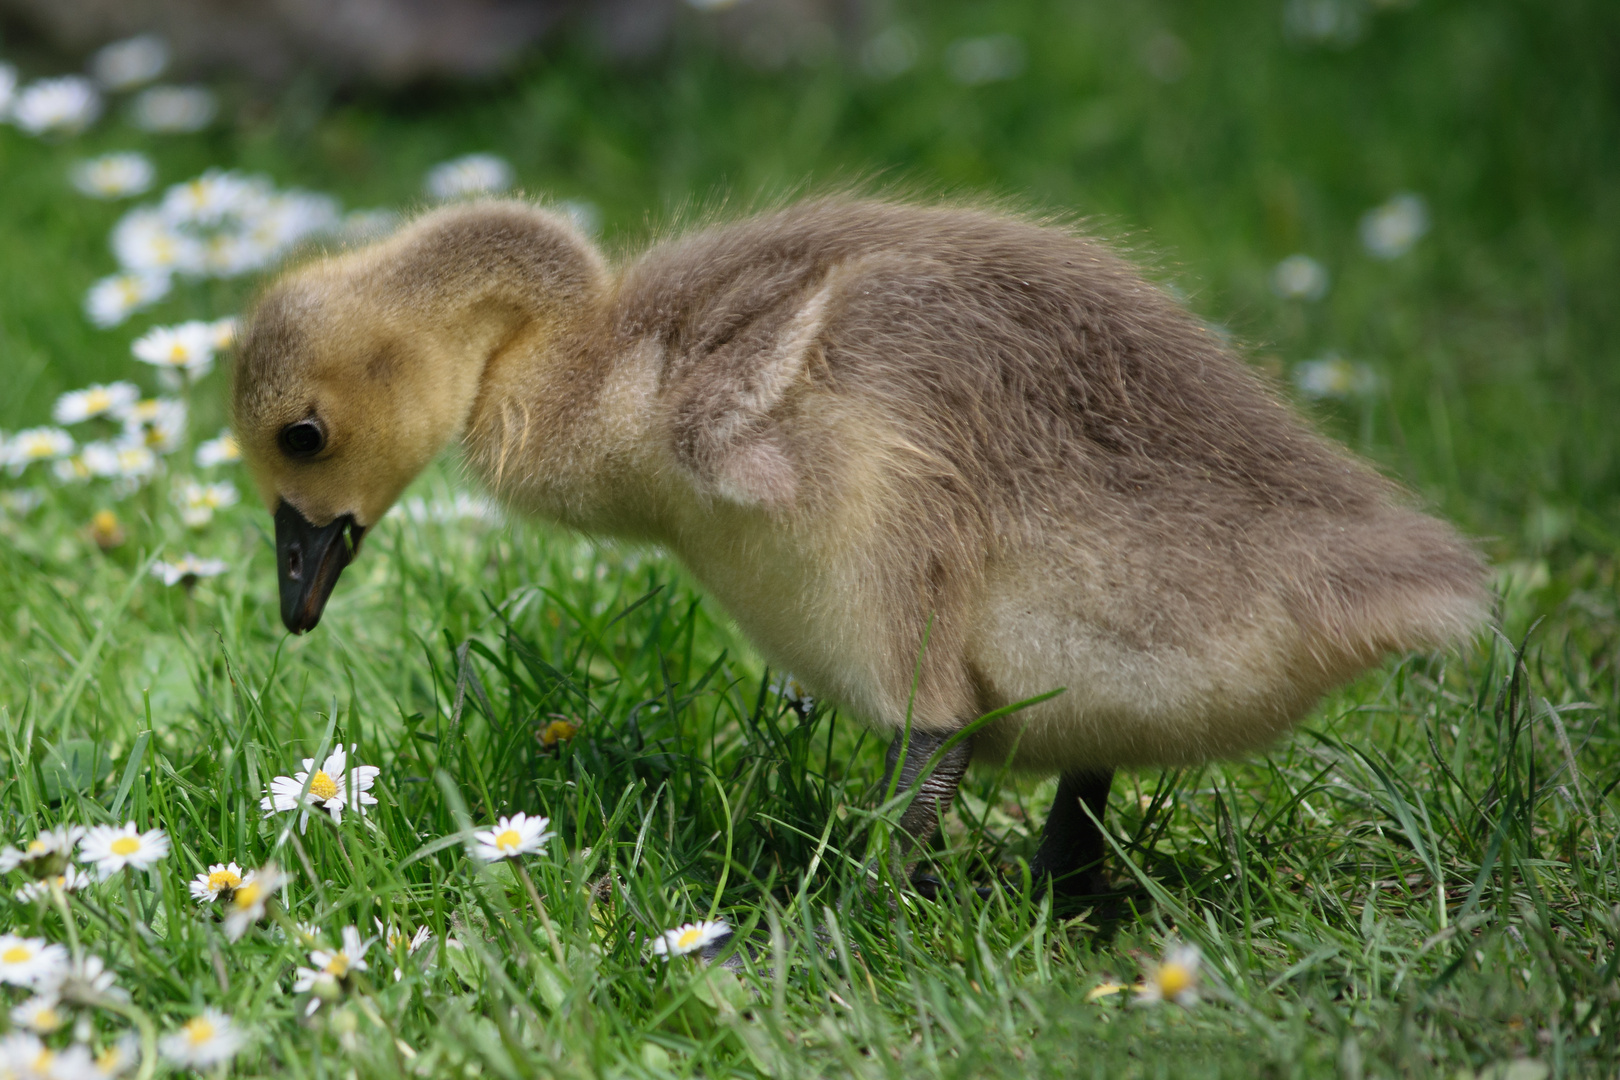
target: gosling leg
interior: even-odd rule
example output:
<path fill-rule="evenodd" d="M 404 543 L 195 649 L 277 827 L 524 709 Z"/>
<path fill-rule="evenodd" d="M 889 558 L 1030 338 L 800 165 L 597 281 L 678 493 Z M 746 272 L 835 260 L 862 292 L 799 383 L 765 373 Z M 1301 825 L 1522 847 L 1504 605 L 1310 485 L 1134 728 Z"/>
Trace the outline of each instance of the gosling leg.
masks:
<path fill-rule="evenodd" d="M 962 740 L 939 760 L 932 772 L 918 782 L 920 772 L 950 735 L 936 735 L 912 729 L 908 745 L 905 733 L 896 736 L 888 749 L 882 792 L 888 793 L 898 765 L 899 778 L 893 789 L 897 795 L 915 788 L 915 795 L 898 822 L 903 836 L 896 837 L 891 847 L 891 862 L 897 879 L 914 865 L 917 857 L 935 833 L 953 801 L 971 756 L 971 738 Z M 925 895 L 932 896 L 940 883 L 929 875 L 918 875 L 912 880 Z M 904 746 L 904 761 L 900 760 Z"/>
<path fill-rule="evenodd" d="M 1057 793 L 1043 832 L 1039 847 L 1030 864 L 1033 886 L 1040 890 L 1049 880 L 1056 896 L 1086 896 L 1108 891 L 1108 883 L 1101 867 L 1107 846 L 1098 825 L 1103 821 L 1113 776 L 1112 769 L 1066 773 L 1061 776 Z M 1095 824 L 1082 808 L 1082 803 L 1096 817 Z"/>

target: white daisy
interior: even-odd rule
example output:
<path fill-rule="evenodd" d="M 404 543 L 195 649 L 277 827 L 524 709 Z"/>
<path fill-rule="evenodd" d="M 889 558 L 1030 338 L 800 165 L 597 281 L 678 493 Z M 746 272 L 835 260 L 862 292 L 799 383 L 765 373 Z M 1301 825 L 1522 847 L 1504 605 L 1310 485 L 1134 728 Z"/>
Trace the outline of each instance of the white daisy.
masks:
<path fill-rule="evenodd" d="M 70 171 L 70 178 L 74 187 L 83 194 L 95 198 L 109 200 L 139 195 L 149 189 L 155 177 L 155 168 L 148 157 L 136 152 L 116 152 L 81 161 L 75 164 Z"/>
<path fill-rule="evenodd" d="M 12 64 L 0 62 L 0 120 L 8 115 L 15 98 L 18 81 L 18 74 L 16 69 Z"/>
<path fill-rule="evenodd" d="M 60 1051 L 49 1048 L 33 1033 L 14 1031 L 0 1040 L 0 1075 L 21 1080 L 87 1080 L 97 1075 L 88 1050 L 81 1045 L 72 1045 Z"/>
<path fill-rule="evenodd" d="M 211 1007 L 175 1031 L 165 1035 L 159 1041 L 159 1048 L 163 1056 L 176 1065 L 201 1071 L 228 1061 L 246 1044 L 247 1036 L 237 1027 L 229 1016 Z"/>
<path fill-rule="evenodd" d="M 39 488 L 28 488 L 0 491 L 0 512 L 16 518 L 25 517 L 44 502 L 44 493 Z M 3 433 L 0 433 L 0 448 L 4 445 Z"/>
<path fill-rule="evenodd" d="M 127 866 L 137 870 L 148 869 L 170 853 L 170 840 L 163 829 L 152 829 L 142 833 L 132 821 L 122 826 L 101 825 L 88 829 L 80 844 L 80 860 L 94 865 L 103 880 Z"/>
<path fill-rule="evenodd" d="M 168 273 L 150 272 L 126 272 L 112 275 L 96 282 L 87 293 L 84 304 L 86 315 L 95 326 L 105 329 L 121 324 L 133 313 L 163 298 L 171 289 L 172 283 Z"/>
<path fill-rule="evenodd" d="M 363 209 L 349 212 L 342 220 L 338 230 L 339 238 L 345 244 L 356 246 L 368 243 L 390 235 L 398 228 L 402 219 L 396 211 L 384 209 Z"/>
<path fill-rule="evenodd" d="M 184 370 L 190 378 L 197 378 L 207 373 L 213 366 L 216 335 L 210 323 L 197 319 L 176 325 L 155 327 L 133 343 L 132 352 L 137 359 L 158 367 Z"/>
<path fill-rule="evenodd" d="M 814 710 L 815 699 L 796 677 L 785 672 L 772 686 L 772 690 L 776 692 L 785 703 L 802 717 L 809 715 Z"/>
<path fill-rule="evenodd" d="M 1196 945 L 1175 945 L 1167 949 L 1164 959 L 1154 967 L 1142 985 L 1136 988 L 1135 1004 L 1152 1005 L 1168 1000 L 1189 1008 L 1198 1004 L 1197 988 L 1202 955 Z"/>
<path fill-rule="evenodd" d="M 431 939 L 432 935 L 430 928 L 425 925 L 420 927 L 407 939 L 403 931 L 390 924 L 386 926 L 380 919 L 374 917 L 374 923 L 378 931 L 378 938 L 388 952 L 393 952 L 404 944 L 407 954 L 413 954 Z"/>
<path fill-rule="evenodd" d="M 1341 398 L 1364 397 L 1378 390 L 1379 377 L 1368 365 L 1353 363 L 1334 355 L 1321 359 L 1303 362 L 1295 366 L 1293 374 L 1295 384 L 1303 395 L 1312 398 Z"/>
<path fill-rule="evenodd" d="M 87 481 L 94 475 L 83 456 L 79 454 L 57 460 L 52 463 L 51 470 L 56 479 L 63 483 L 81 483 Z"/>
<path fill-rule="evenodd" d="M 60 1029 L 69 1020 L 69 1015 L 61 1007 L 59 1000 L 53 995 L 41 994 L 28 999 L 12 1007 L 10 1014 L 13 1025 L 41 1035 L 48 1035 Z"/>
<path fill-rule="evenodd" d="M 36 81 L 18 94 L 11 108 L 11 116 L 17 125 L 31 134 L 74 134 L 85 129 L 100 115 L 102 104 L 100 95 L 91 81 L 81 76 L 69 75 Z"/>
<path fill-rule="evenodd" d="M 1326 294 L 1329 283 L 1328 273 L 1320 262 L 1304 254 L 1294 254 L 1280 261 L 1272 271 L 1271 280 L 1272 288 L 1277 295 L 1286 299 L 1319 300 Z"/>
<path fill-rule="evenodd" d="M 221 464 L 239 462 L 241 458 L 240 446 L 228 429 L 223 429 L 215 439 L 204 441 L 198 445 L 194 459 L 197 466 L 201 468 L 211 468 Z"/>
<path fill-rule="evenodd" d="M 976 86 L 1013 79 L 1023 71 L 1027 60 L 1027 52 L 1024 42 L 1016 36 L 1009 34 L 995 34 L 986 36 L 960 39 L 947 46 L 945 54 L 946 68 L 952 79 L 965 86 Z"/>
<path fill-rule="evenodd" d="M 652 944 L 653 952 L 667 959 L 672 956 L 689 954 L 727 936 L 730 932 L 730 927 L 724 920 L 689 923 L 662 933 Z"/>
<path fill-rule="evenodd" d="M 99 955 L 86 954 L 81 961 L 69 963 L 48 985 L 50 992 L 59 998 L 72 1004 L 93 1005 L 108 997 L 128 1001 L 129 993 L 117 986 L 115 976 Z"/>
<path fill-rule="evenodd" d="M 430 196 L 442 200 L 502 192 L 512 185 L 514 177 L 512 167 L 503 159 L 493 154 L 474 153 L 440 163 L 429 170 L 424 181 L 424 188 Z"/>
<path fill-rule="evenodd" d="M 139 398 L 139 390 L 134 384 L 122 381 L 105 384 L 95 384 L 80 390 L 70 391 L 60 396 L 53 407 L 53 419 L 59 424 L 72 424 L 108 414 L 118 414 L 134 405 Z"/>
<path fill-rule="evenodd" d="M 555 207 L 561 212 L 583 233 L 593 237 L 600 231 L 602 218 L 600 209 L 592 202 L 581 199 L 561 200 Z"/>
<path fill-rule="evenodd" d="M 9 439 L 0 450 L 0 462 L 8 466 L 13 475 L 20 473 L 31 463 L 63 457 L 72 454 L 75 442 L 68 433 L 59 428 L 47 427 L 38 427 L 21 431 Z"/>
<path fill-rule="evenodd" d="M 200 484 L 187 479 L 172 492 L 172 499 L 180 509 L 182 522 L 191 528 L 199 528 L 209 523 L 216 511 L 236 504 L 239 500 L 239 494 L 235 486 L 227 481 L 209 484 Z"/>
<path fill-rule="evenodd" d="M 173 224 L 218 225 L 229 216 L 239 215 L 253 206 L 262 205 L 272 188 L 266 179 L 218 169 L 210 169 L 199 176 L 171 187 L 165 193 L 160 209 L 163 219 Z"/>
<path fill-rule="evenodd" d="M 17 889 L 13 894 L 19 903 L 28 903 L 48 899 L 50 895 L 50 889 L 53 884 L 67 893 L 75 892 L 92 883 L 92 877 L 79 867 L 68 865 L 59 874 L 28 882 Z"/>
<path fill-rule="evenodd" d="M 217 98 L 210 89 L 200 86 L 175 86 L 164 85 L 150 87 L 136 96 L 130 107 L 130 118 L 135 127 L 152 133 L 183 133 L 201 130 L 213 120 L 218 111 Z"/>
<path fill-rule="evenodd" d="M 169 60 L 169 49 L 163 38 L 155 34 L 142 34 L 105 45 L 91 57 L 89 68 L 93 77 L 106 89 L 118 91 L 131 89 L 157 78 L 167 67 Z"/>
<path fill-rule="evenodd" d="M 153 563 L 153 571 L 168 587 L 180 584 L 190 587 L 201 579 L 219 576 L 229 569 L 228 563 L 219 559 L 204 559 L 188 551 L 178 562 L 172 563 L 160 560 Z"/>
<path fill-rule="evenodd" d="M 326 809 L 335 822 L 340 823 L 344 807 L 365 814 L 364 806 L 377 804 L 376 798 L 368 793 L 380 772 L 378 766 L 358 766 L 347 768 L 347 752 L 340 746 L 331 753 L 320 769 L 315 769 L 314 759 L 303 759 L 303 768 L 292 776 L 277 776 L 270 782 L 268 795 L 260 800 L 266 815 L 299 809 L 301 805 Z M 300 832 L 307 828 L 308 809 L 303 809 L 300 816 Z"/>
<path fill-rule="evenodd" d="M 458 491 L 451 499 L 434 499 L 431 503 L 418 496 L 410 496 L 395 505 L 388 513 L 401 515 L 415 522 L 458 522 L 468 520 L 490 523 L 499 523 L 504 516 L 500 506 L 492 500 Z"/>
<path fill-rule="evenodd" d="M 122 445 L 140 445 L 160 454 L 170 453 L 179 447 L 185 437 L 188 417 L 185 404 L 182 400 L 170 398 L 157 398 L 140 401 L 122 415 L 124 430 L 120 440 Z"/>
<path fill-rule="evenodd" d="M 288 879 L 273 862 L 248 873 L 226 903 L 224 927 L 227 938 L 234 943 L 252 925 L 264 918 L 268 902 Z"/>
<path fill-rule="evenodd" d="M 96 1077 L 100 1080 L 107 1080 L 119 1076 L 133 1068 L 139 1062 L 139 1038 L 132 1032 L 126 1032 L 95 1056 L 93 1063 Z"/>
<path fill-rule="evenodd" d="M 156 471 L 157 461 L 155 453 L 148 447 L 142 444 L 122 441 L 118 443 L 100 442 L 85 444 L 78 459 L 90 475 L 105 478 L 143 479 L 149 477 Z"/>
<path fill-rule="evenodd" d="M 339 228 L 342 220 L 339 203 L 328 195 L 294 189 L 273 193 L 251 219 L 250 236 L 278 252 L 312 235 Z"/>
<path fill-rule="evenodd" d="M 509 817 L 500 817 L 493 828 L 473 833 L 476 844 L 473 854 L 487 862 L 494 862 L 502 859 L 515 858 L 540 851 L 556 834 L 545 830 L 550 820 L 543 816 L 529 816 L 521 812 Z"/>
<path fill-rule="evenodd" d="M 228 316 L 214 320 L 208 324 L 213 336 L 213 346 L 216 351 L 224 351 L 233 347 L 236 343 L 240 330 L 240 319 L 235 316 Z"/>
<path fill-rule="evenodd" d="M 395 955 L 402 946 L 407 955 L 413 955 L 432 939 L 431 930 L 426 926 L 420 926 L 408 940 L 403 932 L 392 926 L 385 927 L 381 920 L 373 918 L 385 950 Z M 392 973 L 395 982 L 401 981 L 405 975 L 402 968 L 395 966 Z"/>
<path fill-rule="evenodd" d="M 125 270 L 138 273 L 167 274 L 178 272 L 196 274 L 204 271 L 206 258 L 204 248 L 196 238 L 184 232 L 160 209 L 148 206 L 132 209 L 121 218 L 110 235 L 109 242 L 115 257 Z"/>
<path fill-rule="evenodd" d="M 1367 212 L 1361 219 L 1359 229 L 1363 245 L 1371 254 L 1380 259 L 1391 260 L 1406 254 L 1429 229 L 1429 218 L 1426 204 L 1422 197 L 1412 193 L 1399 193 L 1385 203 Z"/>
<path fill-rule="evenodd" d="M 0 874 L 19 869 L 33 877 L 42 878 L 62 874 L 69 862 L 73 848 L 85 833 L 84 828 L 79 826 L 60 826 L 43 830 L 23 848 L 7 846 L 0 854 Z"/>
<path fill-rule="evenodd" d="M 309 993 L 311 997 L 305 1012 L 306 1016 L 312 1015 L 323 1001 L 337 1000 L 354 972 L 370 970 L 364 956 L 375 939 L 362 940 L 357 927 L 350 924 L 341 931 L 342 947 L 336 950 L 314 949 L 309 956 L 314 968 L 301 966 L 296 969 L 293 990 L 297 993 Z"/>
<path fill-rule="evenodd" d="M 887 81 L 898 77 L 913 69 L 918 61 L 921 50 L 917 35 L 908 27 L 896 24 L 880 32 L 866 42 L 860 53 L 860 64 L 865 74 L 879 81 Z"/>
<path fill-rule="evenodd" d="M 222 897 L 228 902 L 243 882 L 244 871 L 234 861 L 227 864 L 213 864 L 207 872 L 199 874 L 189 885 L 189 891 L 194 898 L 203 903 L 210 903 Z"/>
<path fill-rule="evenodd" d="M 24 938 L 9 933 L 0 935 L 0 982 L 27 987 L 43 984 L 49 985 L 57 981 L 69 962 L 67 950 L 42 938 Z"/>

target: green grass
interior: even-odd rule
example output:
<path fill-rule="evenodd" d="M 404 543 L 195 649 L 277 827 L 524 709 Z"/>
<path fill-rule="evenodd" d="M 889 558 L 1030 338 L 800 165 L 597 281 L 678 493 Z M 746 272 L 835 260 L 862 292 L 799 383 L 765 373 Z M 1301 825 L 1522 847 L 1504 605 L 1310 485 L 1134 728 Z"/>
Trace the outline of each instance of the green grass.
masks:
<path fill-rule="evenodd" d="M 923 60 L 910 74 L 878 83 L 845 58 L 760 74 L 687 32 L 673 55 L 640 70 L 605 67 L 582 34 L 560 41 L 510 81 L 393 98 L 334 97 L 305 82 L 268 105 L 226 86 L 231 122 L 199 136 L 153 138 L 111 119 L 77 139 L 48 143 L 0 128 L 1 429 L 46 423 L 55 395 L 98 379 L 137 378 L 128 343 L 149 325 L 239 310 L 253 282 L 193 284 L 115 331 L 93 330 L 79 311 L 84 288 L 114 267 L 104 238 L 123 208 L 88 202 L 65 186 L 68 163 L 100 149 L 145 149 L 169 184 L 219 164 L 338 194 L 348 206 L 414 206 L 426 166 L 465 150 L 503 152 L 532 193 L 596 201 L 610 247 L 631 247 L 689 209 L 861 178 L 928 191 L 987 193 L 1093 219 L 1274 372 L 1333 350 L 1376 369 L 1383 387 L 1371 400 L 1311 407 L 1320 422 L 1477 536 L 1502 572 L 1498 630 L 1455 656 L 1397 658 L 1335 695 L 1268 756 L 1177 773 L 1121 776 L 1112 796 L 1117 896 L 1076 909 L 965 888 L 1031 852 L 1052 782 L 974 772 L 934 859 L 963 900 L 874 902 L 859 871 L 886 827 L 874 810 L 883 748 L 849 716 L 795 713 L 719 610 L 658 553 L 601 548 L 527 524 L 389 520 L 373 531 L 314 635 L 288 639 L 278 622 L 268 515 L 244 504 L 197 532 L 180 526 L 166 491 L 187 464 L 119 503 L 102 487 L 55 487 L 39 468 L 0 487 L 45 489 L 43 506 L 0 517 L 0 816 L 10 843 L 49 823 L 127 821 L 168 829 L 175 851 L 152 877 L 110 880 L 73 898 L 74 929 L 162 1029 L 214 1004 L 254 1032 L 239 1075 L 1472 1076 L 1524 1057 L 1560 1076 L 1614 1076 L 1620 1056 L 1620 812 L 1619 427 L 1617 11 L 1607 4 L 1429 1 L 1371 11 L 1363 39 L 1344 49 L 1290 45 L 1278 5 L 946 4 L 910 9 Z M 305 952 L 264 928 L 231 945 L 184 888 L 210 862 L 273 858 L 292 871 L 286 911 L 326 933 L 376 918 L 433 929 L 436 949 L 397 961 L 373 947 L 367 990 L 307 1024 L 290 983 Z M 382 770 L 371 815 L 290 833 L 257 809 L 266 781 L 341 742 Z M 551 815 L 561 840 L 530 862 L 557 941 L 505 866 L 482 870 L 443 837 L 517 809 Z M 1086 993 L 1109 978 L 1130 983 L 1176 938 L 1203 948 L 1207 974 L 1200 1008 L 1139 1008 Z M 648 959 L 649 935 L 716 912 L 749 941 L 740 974 Z M 1435 226 L 1407 257 L 1381 263 L 1360 250 L 1358 216 L 1400 189 L 1426 197 Z M 1007 83 L 958 87 L 939 60 L 948 41 L 996 31 L 1024 37 L 1029 67 Z M 1269 268 L 1297 250 L 1327 265 L 1333 289 L 1316 305 L 1272 297 Z M 150 555 L 224 556 L 232 571 L 189 592 L 136 576 Z M 55 910 L 9 900 L 0 927 L 67 940 Z M 1161 30 L 1185 43 L 1183 78 L 1153 79 L 1140 57 Z M 104 556 L 84 536 L 90 513 L 115 505 L 130 539 Z M 223 375 L 198 386 L 194 439 L 223 423 Z M 575 740 L 551 752 L 535 736 L 554 713 L 582 722 Z M 415 493 L 444 500 L 461 485 L 451 465 L 432 470 Z M 98 1040 L 128 1025 L 97 1013 Z"/>

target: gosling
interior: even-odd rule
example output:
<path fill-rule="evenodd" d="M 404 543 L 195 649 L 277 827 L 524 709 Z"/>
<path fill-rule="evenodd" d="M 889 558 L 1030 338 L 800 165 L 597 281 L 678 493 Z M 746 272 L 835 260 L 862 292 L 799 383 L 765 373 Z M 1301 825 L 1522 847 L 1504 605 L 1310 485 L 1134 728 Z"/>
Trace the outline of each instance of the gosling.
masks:
<path fill-rule="evenodd" d="M 684 562 L 774 666 L 791 671 L 811 691 L 893 734 L 886 781 L 914 794 L 899 823 L 913 853 L 933 835 L 972 759 L 1061 777 L 1031 871 L 1063 893 L 1103 888 L 1101 820 L 1115 768 L 1186 765 L 1265 747 L 1327 692 L 1393 652 L 1444 646 L 1469 634 L 1484 617 L 1483 565 L 1451 527 L 1412 508 L 1404 492 L 1312 431 L 1206 328 L 1106 247 L 1073 231 L 982 209 L 826 197 L 674 237 L 614 266 L 564 217 L 519 201 L 482 201 L 428 212 L 387 240 L 296 268 L 270 287 L 251 315 L 233 385 L 236 432 L 259 492 L 275 518 L 282 619 L 294 634 L 313 629 L 354 548 L 417 474 L 453 439 L 490 489 L 517 509 L 593 535 L 659 544 Z M 1060 688 L 1062 693 L 988 723 L 925 763 L 977 717 Z"/>

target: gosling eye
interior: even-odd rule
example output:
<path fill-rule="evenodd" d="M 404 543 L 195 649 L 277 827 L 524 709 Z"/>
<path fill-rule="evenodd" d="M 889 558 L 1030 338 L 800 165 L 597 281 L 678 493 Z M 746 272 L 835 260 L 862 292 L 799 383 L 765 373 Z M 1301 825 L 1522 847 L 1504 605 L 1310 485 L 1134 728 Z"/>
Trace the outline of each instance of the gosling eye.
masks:
<path fill-rule="evenodd" d="M 291 424 L 281 430 L 278 439 L 280 447 L 287 456 L 296 459 L 307 459 L 319 453 L 326 446 L 326 434 L 318 422 L 312 418 Z"/>

